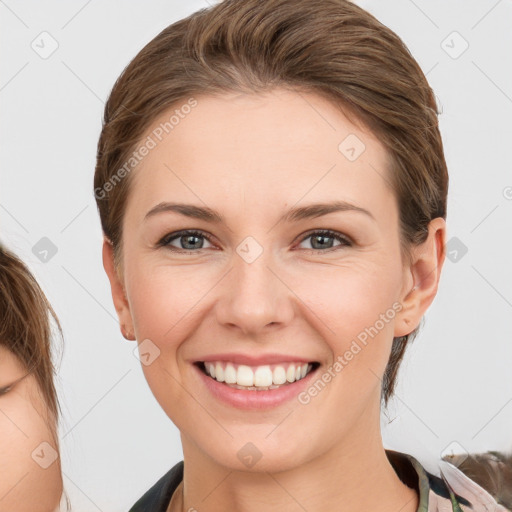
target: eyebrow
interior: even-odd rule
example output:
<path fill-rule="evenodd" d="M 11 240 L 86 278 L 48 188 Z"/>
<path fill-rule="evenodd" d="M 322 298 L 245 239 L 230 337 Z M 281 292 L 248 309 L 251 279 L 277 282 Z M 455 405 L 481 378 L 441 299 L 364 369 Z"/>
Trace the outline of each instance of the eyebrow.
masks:
<path fill-rule="evenodd" d="M 279 222 L 291 222 L 318 217 L 336 212 L 353 211 L 365 214 L 376 222 L 375 217 L 368 210 L 345 201 L 335 201 L 330 203 L 317 203 L 291 209 L 285 212 L 283 216 L 279 219 Z M 190 204 L 169 202 L 161 202 L 150 210 L 145 216 L 144 220 L 163 212 L 174 212 L 189 217 L 213 223 L 225 223 L 225 219 L 219 212 L 207 207 L 202 207 Z"/>

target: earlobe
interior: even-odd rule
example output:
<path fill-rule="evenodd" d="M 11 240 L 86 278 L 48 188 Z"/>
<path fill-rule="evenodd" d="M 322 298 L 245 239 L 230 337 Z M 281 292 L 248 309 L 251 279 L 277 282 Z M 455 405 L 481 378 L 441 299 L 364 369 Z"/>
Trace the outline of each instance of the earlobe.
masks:
<path fill-rule="evenodd" d="M 442 268 L 445 258 L 446 223 L 443 218 L 438 217 L 432 220 L 429 224 L 428 238 L 421 244 L 413 247 L 411 261 L 406 270 L 405 280 L 406 284 L 401 301 L 402 309 L 396 319 L 394 337 L 406 336 L 417 327 L 426 311 L 434 299 L 437 292 Z"/>
<path fill-rule="evenodd" d="M 135 340 L 132 317 L 122 281 L 122 278 L 116 270 L 114 263 L 114 253 L 112 243 L 104 236 L 102 251 L 103 266 L 108 277 L 110 283 L 113 302 L 119 319 L 121 332 L 124 338 L 130 340 Z"/>

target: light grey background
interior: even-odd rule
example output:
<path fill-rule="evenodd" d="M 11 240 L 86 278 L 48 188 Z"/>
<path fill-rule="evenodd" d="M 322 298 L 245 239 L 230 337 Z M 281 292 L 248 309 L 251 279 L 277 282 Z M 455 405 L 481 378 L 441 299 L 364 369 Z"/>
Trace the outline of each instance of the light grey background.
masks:
<path fill-rule="evenodd" d="M 125 341 L 121 336 L 101 260 L 101 231 L 92 188 L 96 148 L 104 102 L 115 80 L 132 57 L 165 26 L 209 4 L 201 0 L 182 2 L 176 0 L 59 2 L 1 0 L 0 69 L 1 134 L 0 238 L 26 261 L 42 285 L 63 324 L 65 340 L 57 384 L 64 413 L 60 427 L 64 481 L 75 511 L 124 511 L 182 456 L 179 434 L 151 394 L 134 353 L 137 343 Z M 398 33 L 421 65 L 442 106 L 440 120 L 450 175 L 448 218 L 449 259 L 445 264 L 438 296 L 426 316 L 424 329 L 405 355 L 397 395 L 382 418 L 384 446 L 413 454 L 434 474 L 443 449 L 469 451 L 512 448 L 512 242 L 512 123 L 512 4 L 510 0 L 437 1 L 417 0 L 367 0 L 356 2 Z M 56 246 L 58 252 L 44 263 L 31 249 L 45 236 Z M 54 43 L 59 45 L 52 55 L 46 56 Z"/>

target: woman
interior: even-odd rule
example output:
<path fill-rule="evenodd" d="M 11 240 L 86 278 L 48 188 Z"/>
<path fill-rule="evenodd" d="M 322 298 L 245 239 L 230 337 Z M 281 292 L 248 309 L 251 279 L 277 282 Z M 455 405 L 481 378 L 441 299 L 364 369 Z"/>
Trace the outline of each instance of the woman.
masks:
<path fill-rule="evenodd" d="M 63 490 L 57 431 L 59 406 L 53 380 L 54 369 L 51 358 L 51 336 L 50 315 L 60 331 L 60 324 L 52 308 L 38 284 L 24 263 L 19 260 L 16 255 L 0 244 L 0 512 L 52 512 L 58 510 Z"/>
<path fill-rule="evenodd" d="M 156 399 L 181 432 L 184 457 L 132 507 L 132 511 L 378 510 L 382 511 L 477 510 L 478 505 L 453 492 L 444 480 L 428 473 L 414 457 L 382 447 L 379 408 L 392 396 L 400 362 L 436 292 L 445 256 L 447 173 L 434 96 L 422 72 L 400 39 L 364 10 L 346 1 L 227 0 L 167 27 L 138 54 L 118 79 L 108 99 L 98 149 L 94 188 L 104 234 L 103 259 L 124 338 L 138 341 L 144 374 Z"/>

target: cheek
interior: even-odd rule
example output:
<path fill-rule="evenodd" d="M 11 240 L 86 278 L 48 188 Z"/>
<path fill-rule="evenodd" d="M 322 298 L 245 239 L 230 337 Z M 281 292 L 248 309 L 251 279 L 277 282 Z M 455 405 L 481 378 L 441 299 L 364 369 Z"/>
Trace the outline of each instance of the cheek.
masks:
<path fill-rule="evenodd" d="M 323 322 L 326 339 L 335 340 L 341 350 L 347 342 L 370 330 L 376 336 L 374 327 L 385 335 L 392 327 L 400 285 L 400 269 L 396 266 L 389 266 L 385 268 L 381 265 L 362 262 L 348 261 L 338 266 L 312 272 L 304 272 L 295 281 L 294 291 Z"/>
<path fill-rule="evenodd" d="M 176 329 L 182 322 L 186 322 L 190 314 L 194 312 L 194 306 L 200 307 L 204 301 L 206 292 L 214 285 L 217 274 L 212 265 L 183 265 L 161 264 L 156 266 L 142 265 L 130 274 L 128 293 L 135 331 L 139 340 L 148 338 L 159 346 L 160 350 L 166 350 L 166 346 L 172 343 L 175 336 Z"/>
<path fill-rule="evenodd" d="M 177 383 L 183 379 L 179 359 L 182 342 L 192 336 L 197 328 L 205 322 L 207 299 L 205 295 L 215 282 L 212 269 L 194 265 L 175 267 L 164 265 L 144 269 L 141 264 L 139 273 L 132 273 L 129 291 L 130 305 L 136 338 L 139 344 L 138 348 L 144 374 L 150 388 L 164 410 L 173 410 L 180 397 L 180 387 Z M 171 405 L 165 401 L 171 399 Z"/>
<path fill-rule="evenodd" d="M 325 375 L 328 390 L 316 406 L 322 408 L 322 401 L 326 408 L 323 413 L 329 414 L 328 407 L 344 406 L 356 413 L 352 389 L 358 389 L 360 406 L 376 394 L 389 358 L 392 343 L 395 317 L 400 305 L 397 301 L 400 282 L 400 268 L 396 265 L 385 266 L 376 263 L 347 261 L 346 264 L 332 268 L 303 273 L 294 290 L 307 306 L 302 309 L 303 316 L 308 315 L 307 322 L 314 327 L 327 347 L 330 354 L 329 365 L 333 363 L 337 365 L 332 371 L 332 375 Z"/>
<path fill-rule="evenodd" d="M 51 431 L 40 415 L 44 408 L 43 404 L 34 404 L 35 382 L 28 379 L 0 399 L 0 430 L 2 434 L 0 440 L 0 496 L 6 496 L 0 503 L 6 507 L 0 510 L 21 510 L 19 511 L 52 510 L 58 504 L 62 491 L 62 480 L 57 449 L 51 435 Z M 18 508 L 22 502 L 24 509 Z"/>

